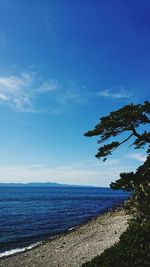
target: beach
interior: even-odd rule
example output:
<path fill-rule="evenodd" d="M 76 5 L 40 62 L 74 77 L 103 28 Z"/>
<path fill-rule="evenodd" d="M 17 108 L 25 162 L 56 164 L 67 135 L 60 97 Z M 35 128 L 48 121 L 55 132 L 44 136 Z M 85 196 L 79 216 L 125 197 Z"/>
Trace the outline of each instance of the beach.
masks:
<path fill-rule="evenodd" d="M 126 230 L 128 223 L 129 215 L 127 215 L 123 209 L 116 209 L 115 211 L 111 211 L 92 219 L 85 224 L 77 227 L 71 230 L 64 234 L 58 236 L 53 239 L 48 240 L 44 241 L 39 245 L 29 250 L 9 256 L 0 259 L 0 267 L 18 267 L 22 266 L 27 267 L 71 267 L 75 266 L 77 267 L 82 266 L 82 264 L 90 260 L 96 256 L 101 254 L 106 248 L 110 247 L 114 244 L 119 241 L 120 235 Z"/>

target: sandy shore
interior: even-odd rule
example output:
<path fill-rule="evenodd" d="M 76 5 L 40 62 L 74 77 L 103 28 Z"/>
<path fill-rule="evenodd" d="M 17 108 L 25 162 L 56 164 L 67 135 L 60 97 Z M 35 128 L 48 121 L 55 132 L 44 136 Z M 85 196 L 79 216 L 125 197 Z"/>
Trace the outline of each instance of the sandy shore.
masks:
<path fill-rule="evenodd" d="M 105 249 L 111 246 L 118 241 L 120 236 L 122 232 L 124 232 L 128 224 L 127 223 L 129 216 L 125 214 L 124 210 L 120 209 L 113 212 L 109 212 L 95 218 L 90 221 L 84 225 L 80 226 L 76 228 L 66 234 L 59 236 L 53 240 L 45 241 L 40 245 L 28 251 L 0 259 L 0 267 L 19 267 L 23 266 L 28 267 L 65 267 L 82 266 L 82 264 L 90 260 L 96 256 L 101 254 Z"/>

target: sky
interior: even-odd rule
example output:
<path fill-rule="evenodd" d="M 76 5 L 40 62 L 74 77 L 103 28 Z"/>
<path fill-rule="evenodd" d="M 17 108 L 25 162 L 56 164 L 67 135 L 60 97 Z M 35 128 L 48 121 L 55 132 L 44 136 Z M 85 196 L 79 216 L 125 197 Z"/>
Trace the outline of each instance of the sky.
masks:
<path fill-rule="evenodd" d="M 0 123 L 1 127 L 0 136 L 0 182 L 52 182 L 87 185 L 108 186 L 110 182 L 118 179 L 120 172 L 135 170 L 145 159 L 145 150 L 134 150 L 126 145 L 119 148 L 106 162 L 96 159 L 95 155 L 98 149 L 97 138 L 86 138 L 83 134 L 94 127 L 99 121 L 100 117 L 105 116 L 123 106 L 132 103 L 137 104 L 149 99 L 150 95 L 150 15 L 150 1 L 114 1 L 86 1 L 72 0 L 68 1 L 28 0 L 0 0 Z"/>

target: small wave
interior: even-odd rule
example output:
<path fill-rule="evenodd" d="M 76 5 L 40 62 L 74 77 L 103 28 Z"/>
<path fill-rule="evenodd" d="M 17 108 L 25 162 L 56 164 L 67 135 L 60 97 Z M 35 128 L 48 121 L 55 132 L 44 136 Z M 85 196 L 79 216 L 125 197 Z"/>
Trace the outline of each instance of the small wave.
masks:
<path fill-rule="evenodd" d="M 79 225 L 77 226 L 75 226 L 68 229 L 68 231 L 71 231 L 79 227 Z"/>
<path fill-rule="evenodd" d="M 26 247 L 20 248 L 18 248 L 10 250 L 0 253 L 0 258 L 7 256 L 8 256 L 18 253 L 26 251 L 31 249 L 37 246 L 42 243 L 41 241 L 39 242 L 37 242 Z"/>

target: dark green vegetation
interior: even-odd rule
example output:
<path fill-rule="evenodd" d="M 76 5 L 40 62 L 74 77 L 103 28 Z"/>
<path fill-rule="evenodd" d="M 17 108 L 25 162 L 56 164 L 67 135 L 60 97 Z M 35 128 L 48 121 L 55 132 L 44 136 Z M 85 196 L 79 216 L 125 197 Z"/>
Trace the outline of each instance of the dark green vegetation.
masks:
<path fill-rule="evenodd" d="M 96 136 L 100 136 L 100 139 L 98 141 L 99 144 L 106 141 L 111 137 L 115 137 L 121 134 L 126 133 L 129 135 L 120 142 L 118 141 L 113 141 L 110 143 L 100 147 L 96 156 L 98 158 L 104 157 L 104 160 L 106 160 L 106 157 L 112 153 L 115 149 L 133 137 L 134 137 L 134 141 L 132 141 L 132 144 L 136 149 L 141 148 L 148 143 L 150 143 L 150 133 L 145 130 L 140 134 L 136 131 L 136 127 L 137 128 L 141 125 L 146 125 L 144 124 L 150 123 L 150 102 L 146 101 L 143 105 L 133 105 L 133 104 L 125 106 L 122 108 L 116 111 L 109 114 L 109 116 L 103 117 L 100 119 L 100 123 L 96 125 L 94 129 L 85 133 L 84 135 L 89 137 Z"/>
<path fill-rule="evenodd" d="M 110 154 L 123 143 L 131 141 L 130 145 L 132 145 L 135 149 L 146 148 L 147 154 L 147 158 L 143 165 L 138 168 L 136 172 L 124 173 L 120 173 L 120 179 L 111 183 L 110 187 L 116 190 L 121 189 L 131 192 L 131 197 L 125 204 L 126 209 L 133 214 L 133 219 L 130 221 L 128 229 L 122 235 L 119 242 L 109 249 L 105 250 L 102 254 L 94 259 L 90 262 L 83 265 L 85 267 L 111 267 L 115 266 L 122 267 L 130 267 L 134 266 L 139 267 L 150 266 L 150 133 L 144 129 L 146 124 L 150 124 L 150 102 L 146 101 L 143 105 L 128 105 L 114 112 L 112 112 L 107 116 L 100 119 L 100 123 L 91 131 L 86 132 L 84 136 L 100 136 L 99 144 L 106 141 L 110 138 L 116 137 L 122 133 L 123 137 L 120 142 L 117 140 L 100 147 L 96 156 L 98 158 L 104 158 L 104 162 Z"/>

